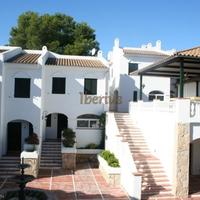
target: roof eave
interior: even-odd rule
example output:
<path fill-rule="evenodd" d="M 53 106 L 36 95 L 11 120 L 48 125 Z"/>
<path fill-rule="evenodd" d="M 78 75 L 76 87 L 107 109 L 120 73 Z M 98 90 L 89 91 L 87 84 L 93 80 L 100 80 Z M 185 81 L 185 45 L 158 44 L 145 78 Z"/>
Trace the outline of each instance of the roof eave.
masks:
<path fill-rule="evenodd" d="M 164 65 L 166 65 L 180 59 L 180 56 L 177 55 L 173 56 L 175 55 L 171 56 L 170 56 L 162 60 L 152 64 L 144 68 L 131 73 L 131 75 L 141 75 L 146 72 L 150 71 L 150 70 L 158 68 Z"/>

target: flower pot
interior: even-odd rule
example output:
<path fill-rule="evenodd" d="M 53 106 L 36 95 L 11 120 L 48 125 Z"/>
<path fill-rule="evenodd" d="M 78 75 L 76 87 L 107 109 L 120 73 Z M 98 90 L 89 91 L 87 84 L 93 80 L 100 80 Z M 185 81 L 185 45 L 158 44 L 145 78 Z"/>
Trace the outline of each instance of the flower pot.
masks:
<path fill-rule="evenodd" d="M 29 144 L 25 143 L 24 146 L 24 151 L 31 152 L 36 151 L 34 150 L 38 150 L 38 145 L 33 144 Z"/>

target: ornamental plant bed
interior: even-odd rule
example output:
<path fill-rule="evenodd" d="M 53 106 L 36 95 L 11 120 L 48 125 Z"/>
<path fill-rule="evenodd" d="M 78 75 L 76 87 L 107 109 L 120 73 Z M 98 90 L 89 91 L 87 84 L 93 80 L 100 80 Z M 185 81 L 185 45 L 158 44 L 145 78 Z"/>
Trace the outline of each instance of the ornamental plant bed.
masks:
<path fill-rule="evenodd" d="M 113 155 L 111 152 L 107 151 L 103 151 L 102 153 L 98 155 L 99 167 L 100 171 L 101 169 L 102 174 L 107 182 L 108 183 L 113 186 L 116 186 L 120 184 L 120 179 L 121 169 L 118 161 L 115 157 L 113 158 L 114 153 Z M 111 163 L 109 167 L 109 162 L 112 163 L 112 159 L 114 160 L 113 162 L 113 166 Z M 108 161 L 109 156 L 111 157 L 110 161 Z"/>

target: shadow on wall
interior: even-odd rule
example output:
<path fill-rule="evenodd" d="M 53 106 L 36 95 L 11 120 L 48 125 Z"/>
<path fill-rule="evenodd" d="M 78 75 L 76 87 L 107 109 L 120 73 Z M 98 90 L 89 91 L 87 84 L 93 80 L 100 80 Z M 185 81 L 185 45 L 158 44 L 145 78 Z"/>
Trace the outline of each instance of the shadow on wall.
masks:
<path fill-rule="evenodd" d="M 129 106 L 129 102 L 134 100 L 134 90 L 137 94 L 137 95 L 136 99 L 139 100 L 140 96 L 140 90 L 136 85 L 135 80 L 130 76 L 126 74 L 120 75 L 119 86 L 119 96 L 123 97 L 122 98 L 122 103 L 118 105 L 118 111 L 121 112 L 128 112 Z M 148 101 L 148 97 L 143 93 L 142 94 L 143 101 Z M 137 77 L 138 79 L 140 78 L 138 77 Z"/>
<path fill-rule="evenodd" d="M 127 123 L 126 119 L 121 119 L 120 126 L 118 123 L 118 128 L 121 133 L 120 134 L 124 140 L 128 142 L 129 148 L 135 162 L 136 167 L 137 171 L 142 173 L 142 199 L 146 200 L 155 195 L 157 195 L 162 191 L 166 189 L 161 184 L 157 184 L 155 178 L 155 173 L 150 165 L 150 163 L 151 159 L 160 161 L 152 155 L 152 156 L 146 153 L 145 152 L 143 147 L 138 145 L 137 143 L 137 139 L 134 138 L 134 134 L 138 135 L 138 132 L 136 128 L 135 130 L 137 131 L 135 134 L 133 131 L 129 132 L 130 126 L 125 125 L 127 124 Z M 140 133 L 140 139 L 144 140 L 142 133 Z M 145 141 L 145 144 L 148 149 L 148 145 Z M 123 127 L 121 127 L 121 123 L 123 123 Z M 137 149 L 137 153 L 133 151 Z M 126 132 L 123 131 L 126 130 Z M 156 170 L 159 171 L 159 170 L 160 169 Z"/>

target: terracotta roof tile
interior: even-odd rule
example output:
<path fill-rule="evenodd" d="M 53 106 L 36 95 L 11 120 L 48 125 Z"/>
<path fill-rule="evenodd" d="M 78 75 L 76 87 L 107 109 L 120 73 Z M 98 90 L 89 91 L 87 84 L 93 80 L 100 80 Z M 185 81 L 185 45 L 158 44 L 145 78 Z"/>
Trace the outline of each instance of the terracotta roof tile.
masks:
<path fill-rule="evenodd" d="M 6 62 L 13 63 L 29 64 L 37 64 L 38 59 L 40 56 L 40 54 L 23 53 L 22 53 L 20 54 L 19 54 L 13 57 L 6 61 Z"/>
<path fill-rule="evenodd" d="M 46 62 L 46 65 L 64 66 L 70 66 L 83 67 L 100 68 L 106 68 L 106 67 L 102 62 L 98 60 L 88 59 L 83 59 L 67 58 L 48 58 Z"/>
<path fill-rule="evenodd" d="M 152 55 L 163 56 L 167 56 L 167 54 L 160 52 L 152 50 L 143 50 L 139 49 L 141 50 L 137 49 L 139 50 L 135 49 L 127 49 L 129 48 L 125 49 L 124 47 L 123 52 L 126 54 L 131 54 L 146 55 Z"/>
<path fill-rule="evenodd" d="M 0 53 L 2 53 L 8 50 L 4 49 L 0 49 Z"/>
<path fill-rule="evenodd" d="M 200 45 L 199 47 L 195 47 L 193 48 L 180 51 L 178 51 L 175 55 L 189 56 L 196 57 L 200 57 Z"/>

